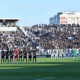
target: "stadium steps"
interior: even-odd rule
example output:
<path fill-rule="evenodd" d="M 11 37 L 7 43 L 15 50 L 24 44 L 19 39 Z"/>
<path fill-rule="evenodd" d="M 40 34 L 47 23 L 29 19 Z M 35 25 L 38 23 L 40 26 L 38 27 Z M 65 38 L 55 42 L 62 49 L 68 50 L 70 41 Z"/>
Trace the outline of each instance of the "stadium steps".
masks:
<path fill-rule="evenodd" d="M 25 35 L 22 30 L 18 27 L 17 31 L 17 35 L 21 36 Z"/>

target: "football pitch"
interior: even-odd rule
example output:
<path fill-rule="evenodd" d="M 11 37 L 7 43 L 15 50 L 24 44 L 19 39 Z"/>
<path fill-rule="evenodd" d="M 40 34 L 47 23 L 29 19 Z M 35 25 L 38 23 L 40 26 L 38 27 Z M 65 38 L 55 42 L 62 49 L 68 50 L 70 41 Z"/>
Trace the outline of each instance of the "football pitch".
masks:
<path fill-rule="evenodd" d="M 73 58 L 75 59 L 69 58 L 54 59 L 48 58 L 38 58 L 37 61 L 37 63 L 24 63 L 26 62 L 22 63 L 16 63 L 18 62 L 14 63 L 9 64 L 11 63 L 4 63 L 0 64 L 0 80 L 80 80 L 80 62 L 79 58 Z"/>

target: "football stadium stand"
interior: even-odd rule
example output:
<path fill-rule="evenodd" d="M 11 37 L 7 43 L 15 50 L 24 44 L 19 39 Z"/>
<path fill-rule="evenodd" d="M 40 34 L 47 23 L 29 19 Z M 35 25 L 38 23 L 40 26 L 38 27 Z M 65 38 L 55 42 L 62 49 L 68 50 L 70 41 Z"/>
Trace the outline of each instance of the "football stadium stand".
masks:
<path fill-rule="evenodd" d="M 74 26 L 68 25 L 61 25 L 57 27 L 58 26 L 50 25 L 45 25 L 47 24 L 41 25 L 35 25 L 31 27 L 24 27 L 16 25 L 16 21 L 17 22 L 20 20 L 18 19 L 0 19 L 0 51 L 1 55 L 0 53 L 1 62 L 5 62 L 5 61 L 7 58 L 10 62 L 13 58 L 13 61 L 18 61 L 18 60 L 20 61 L 21 59 L 21 62 L 25 60 L 24 59 L 25 57 L 27 62 L 28 58 L 30 62 L 32 57 L 33 58 L 34 58 L 36 63 L 36 53 L 39 56 L 43 55 L 48 56 L 54 57 L 55 55 L 56 59 L 58 57 L 67 57 L 65 56 L 69 57 L 80 56 L 80 36 L 79 38 L 80 34 L 80 26 L 78 26 L 72 25 Z"/>

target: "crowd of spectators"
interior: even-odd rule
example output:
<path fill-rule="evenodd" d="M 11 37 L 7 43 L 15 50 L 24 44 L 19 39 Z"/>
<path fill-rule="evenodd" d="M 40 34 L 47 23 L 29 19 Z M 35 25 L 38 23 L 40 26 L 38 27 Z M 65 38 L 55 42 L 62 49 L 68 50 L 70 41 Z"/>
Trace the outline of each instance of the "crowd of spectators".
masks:
<path fill-rule="evenodd" d="M 80 48 L 80 27 L 75 25 L 71 26 L 72 25 L 62 25 L 58 26 L 50 25 L 35 25 L 28 30 L 30 31 L 37 36 L 34 38 L 37 43 L 45 49 L 47 50 L 48 49 L 67 49 L 72 48 L 70 49 L 75 48 Z"/>
<path fill-rule="evenodd" d="M 4 49 L 8 51 L 15 51 L 13 50 L 18 49 L 18 51 L 24 51 L 22 52 L 26 51 L 27 54 L 27 51 L 32 51 L 30 50 L 36 49 L 37 51 L 37 46 L 40 52 L 42 49 L 43 49 L 47 51 L 47 50 L 60 49 L 76 49 L 74 48 L 79 49 L 80 47 L 80 27 L 78 26 L 72 25 L 74 26 L 68 25 L 62 25 L 58 26 L 52 25 L 48 25 L 44 24 L 46 25 L 35 25 L 31 27 L 27 28 L 25 28 L 27 32 L 28 31 L 30 35 L 28 36 L 23 35 L 21 36 L 16 33 L 18 32 L 10 32 L 12 33 L 4 32 L 0 32 L 0 50 L 3 50 Z"/>

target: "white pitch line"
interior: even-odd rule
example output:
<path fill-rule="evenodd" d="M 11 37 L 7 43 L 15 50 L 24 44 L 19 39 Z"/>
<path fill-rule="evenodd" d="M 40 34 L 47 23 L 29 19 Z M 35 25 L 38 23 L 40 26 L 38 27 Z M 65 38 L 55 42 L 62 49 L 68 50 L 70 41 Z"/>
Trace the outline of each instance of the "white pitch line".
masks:
<path fill-rule="evenodd" d="M 36 79 L 37 80 L 45 80 L 54 79 L 56 77 L 46 77 L 48 78 Z"/>

